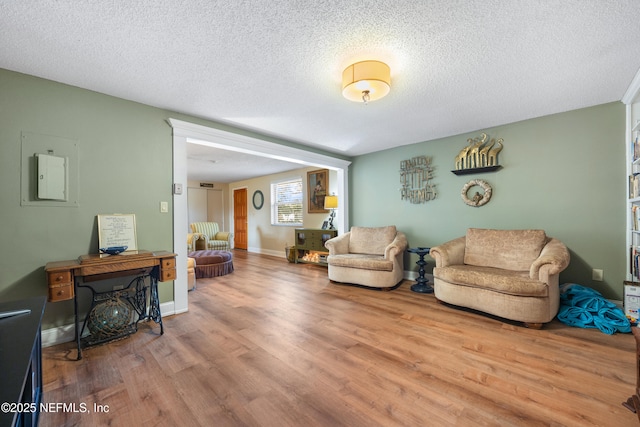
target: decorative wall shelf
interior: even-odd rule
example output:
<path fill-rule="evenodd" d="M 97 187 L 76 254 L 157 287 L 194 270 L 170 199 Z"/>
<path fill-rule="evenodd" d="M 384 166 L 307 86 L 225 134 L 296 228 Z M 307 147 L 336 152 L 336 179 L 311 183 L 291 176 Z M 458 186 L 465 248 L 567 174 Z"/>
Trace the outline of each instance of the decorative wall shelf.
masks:
<path fill-rule="evenodd" d="M 494 172 L 502 168 L 502 166 L 500 165 L 497 165 L 493 166 L 464 169 L 454 170 L 450 171 L 456 175 L 465 175 L 469 174 L 478 173 Z"/>

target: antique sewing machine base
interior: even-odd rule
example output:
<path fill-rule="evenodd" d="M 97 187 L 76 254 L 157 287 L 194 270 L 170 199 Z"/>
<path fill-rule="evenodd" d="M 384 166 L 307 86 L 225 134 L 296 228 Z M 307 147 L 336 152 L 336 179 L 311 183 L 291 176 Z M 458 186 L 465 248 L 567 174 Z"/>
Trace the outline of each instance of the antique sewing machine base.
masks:
<path fill-rule="evenodd" d="M 92 294 L 91 305 L 84 319 L 82 327 L 76 337 L 78 349 L 78 360 L 81 359 L 82 348 L 98 345 L 125 338 L 138 331 L 138 323 L 143 320 L 152 320 L 160 326 L 160 334 L 164 334 L 157 287 L 158 265 L 142 272 L 125 287 L 121 289 L 105 291 L 100 291 L 92 286 L 82 282 L 77 277 L 76 291 L 81 288 L 88 288 Z M 122 299 L 134 310 L 133 319 L 118 332 L 111 334 L 84 334 L 88 329 L 88 324 L 92 311 L 101 304 L 114 299 Z M 79 322 L 77 308 L 76 311 L 76 326 Z M 147 300 L 147 290 L 149 290 L 149 297 Z"/>

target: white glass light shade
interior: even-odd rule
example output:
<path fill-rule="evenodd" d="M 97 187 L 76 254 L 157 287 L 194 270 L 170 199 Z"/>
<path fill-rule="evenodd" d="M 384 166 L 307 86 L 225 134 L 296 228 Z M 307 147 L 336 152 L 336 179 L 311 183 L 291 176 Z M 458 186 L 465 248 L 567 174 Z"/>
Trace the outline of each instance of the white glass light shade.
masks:
<path fill-rule="evenodd" d="M 363 102 L 363 95 L 368 94 L 368 101 L 372 101 L 377 100 L 387 95 L 390 90 L 390 69 L 388 65 L 382 62 L 370 60 L 356 63 L 349 66 L 343 71 L 342 82 L 342 94 L 347 99 L 356 102 Z"/>

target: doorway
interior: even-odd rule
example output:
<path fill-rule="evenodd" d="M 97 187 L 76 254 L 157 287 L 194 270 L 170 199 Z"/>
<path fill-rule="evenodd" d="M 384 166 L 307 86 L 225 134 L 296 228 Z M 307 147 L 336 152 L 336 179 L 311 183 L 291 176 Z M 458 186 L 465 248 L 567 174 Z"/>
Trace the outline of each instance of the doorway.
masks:
<path fill-rule="evenodd" d="M 248 229 L 247 188 L 233 189 L 234 231 L 234 248 L 237 249 L 247 250 L 248 246 Z"/>
<path fill-rule="evenodd" d="M 307 166 L 314 166 L 331 169 L 337 171 L 337 193 L 343 197 L 337 211 L 338 217 L 336 225 L 340 233 L 349 229 L 348 216 L 349 209 L 348 176 L 349 161 L 279 144 L 248 136 L 170 118 L 167 120 L 173 131 L 173 222 L 174 252 L 178 255 L 176 259 L 176 279 L 174 283 L 174 299 L 171 306 L 163 304 L 163 314 L 175 314 L 188 311 L 187 250 L 188 209 L 187 192 L 182 189 L 187 186 L 187 143 L 194 142 L 220 148 L 247 153 L 269 158 L 276 158 Z"/>

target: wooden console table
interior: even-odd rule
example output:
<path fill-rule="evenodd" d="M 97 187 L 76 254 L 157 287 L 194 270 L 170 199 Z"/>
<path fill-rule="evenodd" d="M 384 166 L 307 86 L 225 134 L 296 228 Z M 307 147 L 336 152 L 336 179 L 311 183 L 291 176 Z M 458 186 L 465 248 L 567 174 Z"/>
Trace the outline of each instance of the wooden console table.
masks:
<path fill-rule="evenodd" d="M 151 319 L 160 326 L 161 336 L 164 332 L 160 310 L 157 281 L 167 281 L 176 279 L 175 259 L 176 254 L 164 251 L 149 251 L 139 250 L 126 252 L 116 255 L 98 254 L 82 255 L 75 260 L 48 262 L 45 267 L 48 281 L 50 303 L 74 299 L 75 333 L 78 360 L 82 359 L 82 348 L 122 338 L 137 331 L 137 325 L 140 320 Z M 118 332 L 93 336 L 82 337 L 93 309 L 100 304 L 119 299 L 125 300 L 135 312 L 132 321 Z M 78 292 L 79 288 L 88 288 L 92 294 L 92 302 L 80 328 L 79 326 L 78 301 Z M 101 291 L 88 283 L 127 276 L 134 276 L 127 286 Z M 147 304 L 147 290 L 149 290 L 149 296 Z"/>
<path fill-rule="evenodd" d="M 326 241 L 337 236 L 338 231 L 334 229 L 295 229 L 295 243 L 294 250 L 295 254 L 294 263 L 305 263 L 316 264 L 326 266 L 326 257 L 329 253 L 325 246 Z M 313 258 L 309 259 L 313 254 Z"/>

